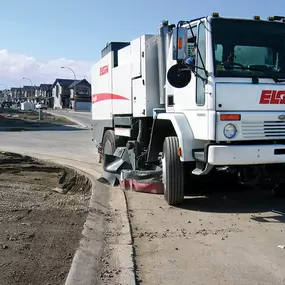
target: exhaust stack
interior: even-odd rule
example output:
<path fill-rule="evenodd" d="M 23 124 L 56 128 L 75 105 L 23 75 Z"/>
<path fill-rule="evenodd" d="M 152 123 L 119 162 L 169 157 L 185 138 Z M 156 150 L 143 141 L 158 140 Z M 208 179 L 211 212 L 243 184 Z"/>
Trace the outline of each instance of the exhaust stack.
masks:
<path fill-rule="evenodd" d="M 169 34 L 169 26 L 168 21 L 162 21 L 160 28 L 159 26 L 158 35 L 158 58 L 159 78 L 159 86 L 160 100 L 160 104 L 165 104 L 165 90 L 164 85 L 165 87 L 166 73 L 166 62 L 168 50 L 168 45 L 166 44 L 170 41 L 168 39 L 170 35 Z"/>

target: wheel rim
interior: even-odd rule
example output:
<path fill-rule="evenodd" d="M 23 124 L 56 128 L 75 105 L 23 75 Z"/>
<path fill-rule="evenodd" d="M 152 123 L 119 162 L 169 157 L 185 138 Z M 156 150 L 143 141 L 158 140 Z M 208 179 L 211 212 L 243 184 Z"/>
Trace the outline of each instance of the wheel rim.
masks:
<path fill-rule="evenodd" d="M 111 155 L 113 154 L 112 146 L 110 141 L 106 141 L 104 148 L 104 154 L 108 154 Z"/>
<path fill-rule="evenodd" d="M 108 139 L 105 143 L 103 151 L 102 162 L 104 166 L 104 156 L 105 154 L 110 155 L 114 154 L 113 153 L 113 152 L 111 143 Z"/>

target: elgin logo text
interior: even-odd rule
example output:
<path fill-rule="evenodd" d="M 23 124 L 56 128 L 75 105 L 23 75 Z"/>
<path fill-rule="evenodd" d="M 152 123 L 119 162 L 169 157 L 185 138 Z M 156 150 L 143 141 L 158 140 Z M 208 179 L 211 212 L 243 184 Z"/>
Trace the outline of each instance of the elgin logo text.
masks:
<path fill-rule="evenodd" d="M 101 76 L 108 73 L 108 65 L 104 66 L 103 65 L 100 69 L 100 76 Z"/>
<path fill-rule="evenodd" d="M 259 104 L 285 104 L 285 90 L 279 90 L 281 91 L 273 90 L 263 90 L 261 94 L 260 100 Z"/>

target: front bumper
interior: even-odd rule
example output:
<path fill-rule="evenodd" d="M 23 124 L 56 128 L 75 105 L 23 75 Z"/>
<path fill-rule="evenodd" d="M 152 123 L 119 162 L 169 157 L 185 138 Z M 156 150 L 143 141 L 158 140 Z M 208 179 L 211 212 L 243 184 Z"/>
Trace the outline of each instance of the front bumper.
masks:
<path fill-rule="evenodd" d="M 230 165 L 245 165 L 262 164 L 285 163 L 285 144 L 283 145 L 269 144 L 271 145 L 228 145 L 209 145 L 207 152 L 207 162 L 211 165 L 229 166 Z"/>

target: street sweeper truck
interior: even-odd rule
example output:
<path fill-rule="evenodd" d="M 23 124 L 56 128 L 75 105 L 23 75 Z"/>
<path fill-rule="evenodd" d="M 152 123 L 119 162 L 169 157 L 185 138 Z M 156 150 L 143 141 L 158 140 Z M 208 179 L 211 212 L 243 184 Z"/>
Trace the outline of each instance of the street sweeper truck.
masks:
<path fill-rule="evenodd" d="M 255 16 L 249 19 L 221 17 L 217 12 L 209 16 L 171 24 L 167 21 L 162 22 L 157 34 L 145 34 L 129 42 L 110 42 L 102 51 L 101 58 L 92 68 L 92 102 L 93 140 L 98 150 L 103 167 L 105 178 L 113 185 L 120 183 L 122 187 L 162 194 L 169 205 L 179 205 L 184 199 L 185 190 L 191 192 L 194 182 L 205 180 L 214 181 L 219 173 L 229 174 L 231 178 L 226 180 L 230 188 L 236 182 L 253 187 L 264 184 L 281 193 L 284 184 L 285 138 L 285 16 L 271 16 L 265 19 Z"/>

